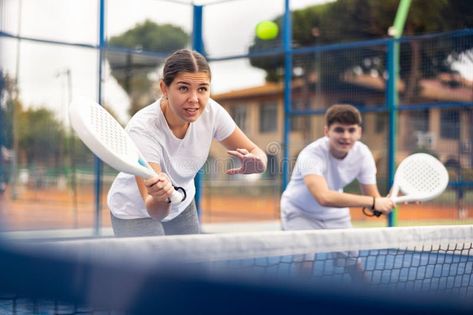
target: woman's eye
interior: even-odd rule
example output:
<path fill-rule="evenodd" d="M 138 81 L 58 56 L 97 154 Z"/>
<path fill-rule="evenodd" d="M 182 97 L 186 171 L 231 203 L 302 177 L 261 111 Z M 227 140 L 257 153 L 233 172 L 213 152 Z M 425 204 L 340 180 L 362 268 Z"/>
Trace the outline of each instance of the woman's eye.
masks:
<path fill-rule="evenodd" d="M 179 91 L 183 91 L 184 92 L 188 90 L 189 89 L 185 86 L 180 86 L 179 89 Z"/>

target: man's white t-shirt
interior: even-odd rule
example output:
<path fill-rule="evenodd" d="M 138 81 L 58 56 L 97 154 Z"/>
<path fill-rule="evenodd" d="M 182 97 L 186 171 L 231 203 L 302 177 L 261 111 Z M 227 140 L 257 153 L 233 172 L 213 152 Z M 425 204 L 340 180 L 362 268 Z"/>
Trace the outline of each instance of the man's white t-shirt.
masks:
<path fill-rule="evenodd" d="M 168 175 L 173 185 L 186 189 L 187 197 L 182 203 L 171 206 L 169 215 L 161 221 L 169 221 L 181 213 L 193 201 L 195 194 L 194 177 L 207 160 L 212 140 L 222 141 L 229 136 L 236 129 L 236 124 L 223 107 L 210 98 L 208 103 L 202 114 L 195 122 L 191 123 L 183 139 L 177 138 L 172 132 L 168 125 L 160 106 L 160 100 L 138 111 L 128 123 L 126 129 L 129 134 L 147 161 L 159 164 L 163 172 Z M 108 193 L 108 206 L 113 215 L 118 218 L 127 219 L 145 218 L 149 216 L 133 175 L 121 172 L 116 177 Z"/>
<path fill-rule="evenodd" d="M 350 216 L 348 208 L 342 208 L 324 207 L 319 204 L 310 192 L 304 182 L 304 177 L 312 174 L 324 177 L 330 190 L 342 192 L 344 187 L 356 179 L 362 184 L 376 184 L 376 167 L 374 159 L 370 150 L 365 144 L 357 141 L 344 159 L 337 159 L 333 157 L 329 150 L 329 138 L 323 137 L 310 144 L 301 151 L 297 159 L 290 181 L 281 198 L 281 216 L 287 217 L 294 213 L 300 213 L 318 220 L 336 219 Z"/>

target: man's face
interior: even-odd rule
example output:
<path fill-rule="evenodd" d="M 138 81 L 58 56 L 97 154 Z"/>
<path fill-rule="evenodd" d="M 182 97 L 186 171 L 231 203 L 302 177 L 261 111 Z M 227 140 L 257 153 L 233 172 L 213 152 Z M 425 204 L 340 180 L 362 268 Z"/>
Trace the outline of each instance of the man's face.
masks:
<path fill-rule="evenodd" d="M 345 157 L 351 149 L 355 143 L 355 142 L 359 140 L 361 136 L 361 127 L 356 124 L 350 125 L 338 123 L 334 123 L 329 127 L 325 126 L 324 133 L 329 139 L 330 153 L 336 158 L 341 159 Z"/>

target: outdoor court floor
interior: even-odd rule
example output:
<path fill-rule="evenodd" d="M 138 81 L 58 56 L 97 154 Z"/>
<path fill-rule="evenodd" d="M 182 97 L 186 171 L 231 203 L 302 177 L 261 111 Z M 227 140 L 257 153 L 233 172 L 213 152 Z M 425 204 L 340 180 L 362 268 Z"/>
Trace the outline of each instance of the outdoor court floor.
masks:
<path fill-rule="evenodd" d="M 62 231 L 68 231 L 72 235 L 93 233 L 96 221 L 93 198 L 82 194 L 78 195 L 77 203 L 72 202 L 70 195 L 54 191 L 45 190 L 43 191 L 23 191 L 19 199 L 13 200 L 9 191 L 0 196 L 0 208 L 1 230 L 9 232 L 14 232 L 19 235 L 38 230 L 44 234 Z M 209 233 L 255 231 L 280 230 L 279 215 L 279 199 L 274 197 L 262 197 L 210 196 L 204 196 L 201 203 L 202 211 L 201 219 L 204 232 Z M 398 222 L 400 226 L 413 225 L 465 224 L 473 224 L 473 209 L 463 214 L 464 218 L 460 218 L 457 209 L 429 204 L 422 204 L 418 205 L 403 205 L 399 211 Z M 351 209 L 352 219 L 355 227 L 378 227 L 387 226 L 386 218 L 370 218 L 363 215 L 360 208 Z M 101 235 L 111 235 L 109 212 L 104 205 L 100 218 Z"/>

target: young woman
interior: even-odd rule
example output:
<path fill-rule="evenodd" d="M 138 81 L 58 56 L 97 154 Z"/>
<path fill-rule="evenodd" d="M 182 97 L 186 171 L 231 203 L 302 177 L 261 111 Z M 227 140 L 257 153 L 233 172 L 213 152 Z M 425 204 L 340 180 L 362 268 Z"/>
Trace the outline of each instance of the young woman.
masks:
<path fill-rule="evenodd" d="M 119 173 L 111 186 L 108 196 L 108 205 L 110 209 L 113 229 L 116 236 L 138 236 L 199 233 L 200 229 L 194 199 L 195 191 L 194 178 L 205 162 L 208 156 L 212 139 L 216 139 L 228 149 L 228 153 L 241 161 L 241 167 L 227 170 L 227 175 L 259 173 L 266 171 L 267 155 L 258 147 L 240 130 L 227 112 L 217 103 L 210 98 L 211 72 L 209 65 L 205 58 L 197 52 L 186 49 L 182 49 L 174 53 L 166 59 L 160 84 L 162 97 L 154 103 L 137 112 L 128 123 L 126 129 L 146 159 L 159 175 L 146 180 L 123 173 Z M 179 204 L 169 204 L 169 198 L 174 190 L 173 185 L 181 187 L 186 191 L 186 199 Z"/>

